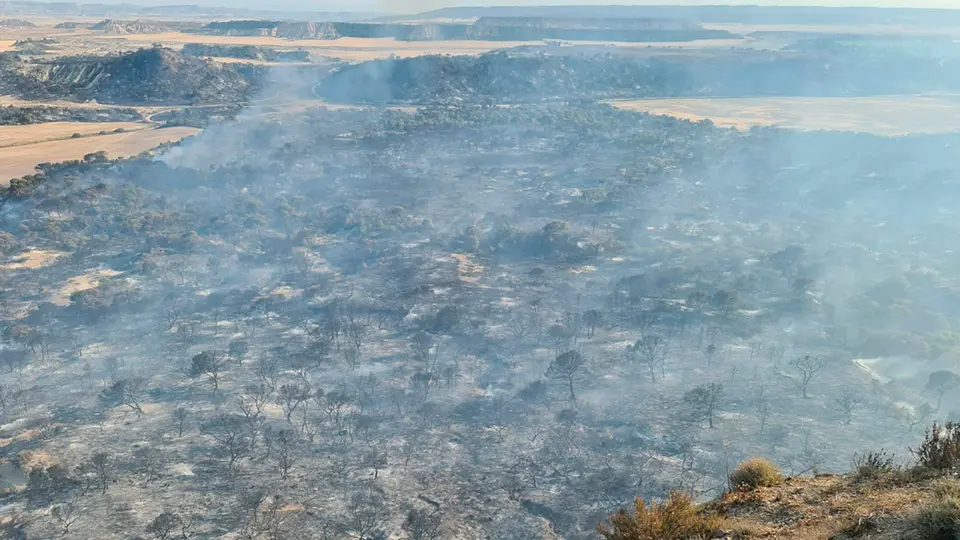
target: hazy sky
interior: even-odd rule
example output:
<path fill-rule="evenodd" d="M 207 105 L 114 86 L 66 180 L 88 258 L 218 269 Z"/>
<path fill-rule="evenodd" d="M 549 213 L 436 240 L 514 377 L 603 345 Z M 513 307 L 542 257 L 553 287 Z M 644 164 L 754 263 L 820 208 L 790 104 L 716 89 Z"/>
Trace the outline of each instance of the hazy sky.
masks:
<path fill-rule="evenodd" d="M 140 5 L 196 5 L 259 8 L 293 9 L 313 11 L 369 11 L 410 13 L 451 6 L 506 5 L 528 6 L 533 5 L 663 5 L 716 5 L 720 4 L 777 5 L 793 5 L 903 7 L 946 8 L 960 9 L 960 0 L 273 0 L 266 2 L 259 0 L 76 0 L 80 3 L 128 3 Z"/>
<path fill-rule="evenodd" d="M 357 0 L 350 2 L 339 0 L 303 0 L 295 3 L 311 9 L 323 10 L 332 8 L 363 9 L 376 9 L 384 11 L 423 11 L 440 7 L 463 5 L 585 5 L 593 4 L 602 5 L 622 4 L 627 5 L 659 4 L 690 5 L 743 4 L 758 5 L 803 5 L 848 6 L 911 7 L 950 8 L 960 9 L 960 0 L 673 0 L 653 0 L 647 1 L 637 0 L 470 0 Z M 246 0 L 222 0 L 227 3 L 234 2 L 241 2 Z M 288 0 L 284 3 L 294 3 L 293 0 Z"/>

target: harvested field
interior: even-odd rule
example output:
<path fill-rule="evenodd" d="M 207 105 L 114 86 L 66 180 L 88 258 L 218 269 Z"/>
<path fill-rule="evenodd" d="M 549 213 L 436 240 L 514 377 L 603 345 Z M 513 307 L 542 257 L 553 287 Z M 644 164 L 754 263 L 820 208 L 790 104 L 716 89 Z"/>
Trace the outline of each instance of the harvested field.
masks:
<path fill-rule="evenodd" d="M 672 116 L 697 121 L 709 119 L 719 126 L 746 129 L 755 126 L 775 126 L 804 130 L 825 130 L 863 132 L 892 136 L 916 133 L 944 133 L 960 130 L 960 97 L 948 95 L 900 96 L 837 98 L 691 98 L 632 100 L 617 100 L 607 102 L 619 108 Z"/>
<path fill-rule="evenodd" d="M 921 26 L 886 24 L 879 25 L 857 24 L 820 25 L 802 24 L 760 24 L 738 23 L 704 23 L 703 28 L 711 29 L 726 30 L 736 34 L 745 35 L 754 32 L 789 32 L 835 34 L 895 35 L 900 36 L 919 36 L 923 35 L 960 36 L 960 28 L 953 26 L 936 27 L 932 26 Z"/>
<path fill-rule="evenodd" d="M 122 40 L 145 46 L 154 43 L 160 43 L 175 48 L 181 48 L 184 43 L 196 43 L 230 45 L 251 45 L 287 48 L 294 47 L 308 49 L 316 55 L 354 62 L 385 58 L 392 56 L 404 58 L 435 54 L 464 55 L 476 55 L 499 49 L 521 46 L 540 45 L 542 41 L 483 41 L 461 40 L 435 41 L 399 41 L 392 38 L 342 38 L 334 40 L 291 40 L 273 37 L 251 36 L 213 36 L 170 32 L 172 33 L 106 36 L 101 39 Z M 685 42 L 653 43 L 573 42 L 579 45 L 597 45 L 639 48 L 655 47 L 690 48 L 724 47 L 737 46 L 743 43 L 743 39 L 718 39 Z"/>
<path fill-rule="evenodd" d="M 76 133 L 84 136 L 97 134 L 103 131 L 110 133 L 118 129 L 122 129 L 126 131 L 134 131 L 146 129 L 149 125 L 144 123 L 124 122 L 52 122 L 37 124 L 0 126 L 0 148 L 45 142 L 70 138 Z"/>
<path fill-rule="evenodd" d="M 39 143 L 12 147 L 0 148 L 0 183 L 5 184 L 11 179 L 33 173 L 37 163 L 58 162 L 81 159 L 84 155 L 104 150 L 112 158 L 133 156 L 167 142 L 176 141 L 195 134 L 201 130 L 187 127 L 174 128 L 143 130 L 130 133 L 123 133 Z"/>

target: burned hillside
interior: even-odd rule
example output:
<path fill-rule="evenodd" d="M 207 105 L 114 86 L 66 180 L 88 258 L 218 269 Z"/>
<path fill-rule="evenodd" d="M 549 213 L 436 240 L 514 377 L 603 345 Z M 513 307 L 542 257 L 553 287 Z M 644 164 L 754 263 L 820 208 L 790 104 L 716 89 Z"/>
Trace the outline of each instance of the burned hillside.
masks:
<path fill-rule="evenodd" d="M 602 47 L 522 47 L 472 56 L 427 56 L 399 59 L 385 59 L 344 66 L 318 86 L 319 95 L 328 100 L 357 103 L 419 103 L 476 101 L 509 102 L 659 97 L 804 96 L 853 96 L 960 90 L 960 46 L 952 42 L 943 43 L 937 56 L 928 55 L 930 47 L 919 41 L 920 48 L 889 40 L 877 40 L 883 46 L 868 48 L 845 45 L 830 50 L 788 51 L 762 51 L 734 50 L 700 54 L 613 50 Z"/>
<path fill-rule="evenodd" d="M 540 106 L 433 106 L 410 112 L 317 109 L 295 116 L 249 117 L 209 127 L 197 138 L 152 157 L 113 162 L 96 155 L 16 180 L 2 193 L 2 376 L 3 503 L 30 536 L 129 537 L 186 525 L 192 536 L 347 538 L 422 534 L 421 538 L 591 538 L 596 524 L 636 496 L 664 496 L 673 488 L 705 498 L 724 492 L 729 465 L 756 454 L 768 455 L 789 474 L 847 469 L 852 453 L 915 441 L 924 423 L 957 409 L 957 395 L 946 385 L 938 400 L 922 383 L 960 347 L 953 253 L 941 241 L 956 229 L 956 135 L 900 138 L 758 129 L 747 132 L 583 104 Z M 922 382 L 881 383 L 881 364 L 853 361 L 879 354 L 906 358 Z"/>
<path fill-rule="evenodd" d="M 105 103 L 128 104 L 194 104 L 239 102 L 248 100 L 258 92 L 265 74 L 255 66 L 233 66 L 221 65 L 166 49 L 155 47 L 121 55 L 40 59 L 27 59 L 11 54 L 0 55 L 0 92 L 37 99 L 65 99 L 82 101 L 92 99 Z"/>

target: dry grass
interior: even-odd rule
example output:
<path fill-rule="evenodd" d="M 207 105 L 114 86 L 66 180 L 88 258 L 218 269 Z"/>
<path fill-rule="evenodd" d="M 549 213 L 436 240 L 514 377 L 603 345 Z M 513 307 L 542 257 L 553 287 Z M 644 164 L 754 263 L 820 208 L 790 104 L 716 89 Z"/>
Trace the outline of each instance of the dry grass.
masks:
<path fill-rule="evenodd" d="M 83 155 L 105 150 L 110 158 L 129 157 L 151 149 L 161 144 L 182 139 L 198 133 L 199 129 L 184 127 L 174 128 L 143 130 L 130 133 L 111 134 L 107 135 L 32 144 L 14 147 L 0 148 L 0 185 L 8 183 L 10 179 L 33 173 L 37 164 L 47 162 L 59 162 L 82 159 Z"/>
<path fill-rule="evenodd" d="M 0 126 L 0 148 L 65 139 L 76 133 L 83 135 L 90 135 L 99 133 L 103 131 L 109 133 L 119 129 L 127 131 L 135 131 L 147 128 L 148 124 L 129 122 L 52 122 L 36 124 Z"/>
<path fill-rule="evenodd" d="M 709 119 L 719 126 L 746 129 L 755 126 L 776 126 L 806 130 L 858 131 L 893 136 L 914 133 L 942 133 L 960 130 L 960 102 L 953 96 L 932 96 L 897 96 L 841 98 L 733 98 L 621 100 L 607 102 L 619 108 L 672 116 L 697 121 Z"/>
<path fill-rule="evenodd" d="M 771 487 L 779 484 L 784 480 L 778 468 L 768 460 L 756 457 L 758 458 L 752 458 L 740 464 L 730 476 L 730 483 L 736 488 L 754 489 L 760 487 Z"/>
<path fill-rule="evenodd" d="M 818 25 L 792 24 L 761 24 L 739 23 L 706 23 L 701 26 L 710 29 L 728 30 L 733 33 L 742 35 L 757 32 L 812 32 L 834 34 L 898 35 L 923 36 L 935 36 L 939 35 L 960 36 L 960 28 L 953 26 L 938 27 L 886 24 Z"/>
<path fill-rule="evenodd" d="M 15 257 L 11 263 L 1 266 L 0 269 L 7 270 L 36 269 L 53 263 L 56 259 L 65 254 L 61 252 L 42 250 L 29 250 Z"/>
<path fill-rule="evenodd" d="M 688 496 L 674 491 L 666 500 L 660 503 L 647 504 L 640 498 L 636 499 L 633 514 L 622 509 L 609 519 L 609 525 L 602 525 L 597 532 L 606 540 L 688 540 L 700 538 L 716 538 L 716 532 L 722 530 L 725 526 L 724 520 L 718 516 L 701 514 Z"/>
<path fill-rule="evenodd" d="M 103 269 L 88 272 L 68 279 L 62 288 L 49 300 L 56 305 L 65 306 L 70 304 L 70 296 L 74 293 L 92 289 L 98 286 L 102 278 L 115 276 L 123 273 L 110 269 Z"/>
<path fill-rule="evenodd" d="M 121 40 L 143 46 L 153 43 L 160 43 L 175 48 L 187 43 L 196 43 L 234 45 L 254 45 L 286 48 L 293 47 L 308 49 L 315 55 L 355 62 L 385 58 L 393 56 L 404 58 L 435 54 L 464 55 L 476 55 L 499 49 L 542 44 L 542 41 L 491 41 L 469 40 L 427 41 L 401 41 L 391 38 L 341 38 L 334 40 L 291 40 L 282 38 L 258 36 L 211 36 L 170 32 L 159 34 L 139 34 L 108 36 L 100 36 L 106 40 Z M 640 43 L 575 41 L 576 45 L 613 45 L 620 47 L 644 49 L 648 47 L 659 48 L 706 48 L 740 46 L 745 40 L 737 38 L 693 41 L 689 42 Z"/>
<path fill-rule="evenodd" d="M 831 475 L 814 478 L 790 478 L 779 486 L 763 488 L 748 492 L 732 492 L 706 505 L 709 511 L 727 517 L 731 531 L 744 538 L 776 538 L 780 540 L 800 540 L 834 538 L 854 538 L 859 534 L 870 533 L 860 537 L 881 540 L 901 539 L 903 534 L 911 528 L 913 519 L 924 505 L 940 499 L 937 482 L 928 480 L 910 484 L 885 487 L 885 483 L 867 486 L 855 482 L 849 477 Z"/>

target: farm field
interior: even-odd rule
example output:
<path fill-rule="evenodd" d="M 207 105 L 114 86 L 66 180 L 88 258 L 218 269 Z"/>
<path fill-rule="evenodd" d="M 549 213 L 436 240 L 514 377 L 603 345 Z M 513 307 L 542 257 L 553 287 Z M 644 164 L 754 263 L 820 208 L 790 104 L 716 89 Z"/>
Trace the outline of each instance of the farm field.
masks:
<path fill-rule="evenodd" d="M 405 58 L 436 54 L 459 55 L 477 55 L 499 49 L 542 44 L 542 41 L 483 41 L 461 40 L 437 41 L 401 41 L 391 38 L 343 38 L 332 40 L 293 40 L 273 37 L 253 36 L 212 36 L 171 32 L 160 34 L 135 34 L 97 37 L 104 40 L 118 40 L 147 45 L 154 43 L 160 43 L 173 48 L 181 48 L 184 43 L 198 43 L 224 45 L 250 45 L 288 48 L 293 47 L 310 49 L 315 54 L 351 62 L 356 62 L 393 57 Z M 645 48 L 651 47 L 692 48 L 710 48 L 740 46 L 747 40 L 738 39 L 719 39 L 664 43 L 574 42 L 578 45 L 614 45 L 618 47 Z"/>
<path fill-rule="evenodd" d="M 144 130 L 132 132 L 45 142 L 0 148 L 0 185 L 6 185 L 10 179 L 33 173 L 37 164 L 47 162 L 58 162 L 81 159 L 85 155 L 92 152 L 105 151 L 110 158 L 117 158 L 133 156 L 165 143 L 179 140 L 198 133 L 199 129 L 184 127 Z"/>
<path fill-rule="evenodd" d="M 805 130 L 828 130 L 862 132 L 893 136 L 915 133 L 947 133 L 960 130 L 960 100 L 951 95 L 930 95 L 926 96 L 896 96 L 841 98 L 823 97 L 812 98 L 794 97 L 730 98 L 687 98 L 624 100 L 607 101 L 618 108 L 671 116 L 696 121 L 709 119 L 718 126 L 748 129 L 754 126 L 775 126 Z"/>
<path fill-rule="evenodd" d="M 38 143 L 70 138 L 75 134 L 86 136 L 98 134 L 102 131 L 110 133 L 120 129 L 127 131 L 135 131 L 147 128 L 149 124 L 130 122 L 51 122 L 38 124 L 0 126 L 0 148 Z"/>

